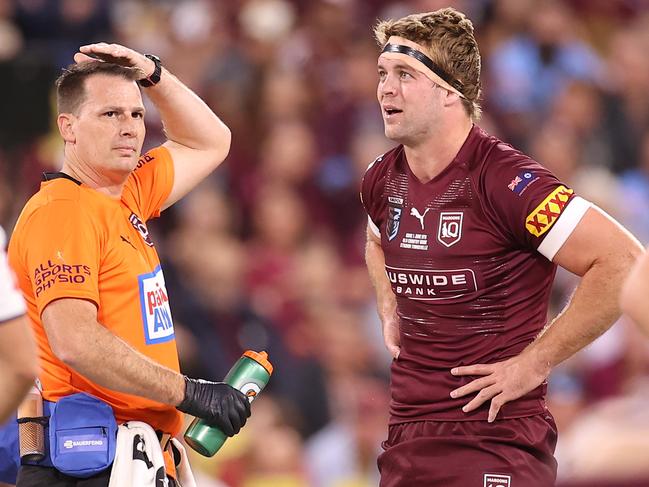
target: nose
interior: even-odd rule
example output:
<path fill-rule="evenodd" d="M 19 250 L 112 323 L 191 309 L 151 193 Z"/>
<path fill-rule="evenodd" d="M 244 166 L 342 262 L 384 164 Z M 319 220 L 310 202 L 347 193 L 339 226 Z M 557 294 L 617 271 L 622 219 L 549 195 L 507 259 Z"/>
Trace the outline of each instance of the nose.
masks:
<path fill-rule="evenodd" d="M 383 79 L 384 80 L 380 80 L 378 86 L 378 90 L 379 97 L 389 95 L 394 95 L 396 92 L 396 78 L 387 73 Z"/>
<path fill-rule="evenodd" d="M 126 116 L 122 121 L 120 125 L 120 135 L 126 137 L 133 137 L 137 135 L 137 131 L 138 121 L 132 117 Z"/>

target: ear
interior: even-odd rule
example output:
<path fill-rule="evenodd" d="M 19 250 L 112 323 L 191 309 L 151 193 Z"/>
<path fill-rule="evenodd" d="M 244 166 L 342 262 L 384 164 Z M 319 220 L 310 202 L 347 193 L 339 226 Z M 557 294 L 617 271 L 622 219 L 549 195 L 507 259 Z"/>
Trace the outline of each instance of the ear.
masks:
<path fill-rule="evenodd" d="M 446 95 L 444 99 L 444 106 L 450 106 L 456 103 L 461 103 L 461 99 L 459 95 L 451 91 L 446 90 Z"/>
<path fill-rule="evenodd" d="M 76 143 L 76 136 L 74 132 L 74 122 L 76 121 L 76 117 L 72 114 L 68 113 L 63 113 L 58 115 L 57 120 L 57 124 L 61 135 L 63 139 L 66 143 Z"/>

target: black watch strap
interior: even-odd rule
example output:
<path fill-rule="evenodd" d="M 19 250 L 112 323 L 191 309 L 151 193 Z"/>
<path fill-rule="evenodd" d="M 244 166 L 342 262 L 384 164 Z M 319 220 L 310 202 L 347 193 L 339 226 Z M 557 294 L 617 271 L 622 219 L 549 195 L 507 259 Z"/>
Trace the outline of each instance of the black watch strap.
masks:
<path fill-rule="evenodd" d="M 149 87 L 153 86 L 159 82 L 161 77 L 161 71 L 162 67 L 161 63 L 160 58 L 154 55 L 150 54 L 144 54 L 144 56 L 150 59 L 154 62 L 155 66 L 154 72 L 147 78 L 145 78 L 138 80 L 138 84 L 143 87 Z"/>

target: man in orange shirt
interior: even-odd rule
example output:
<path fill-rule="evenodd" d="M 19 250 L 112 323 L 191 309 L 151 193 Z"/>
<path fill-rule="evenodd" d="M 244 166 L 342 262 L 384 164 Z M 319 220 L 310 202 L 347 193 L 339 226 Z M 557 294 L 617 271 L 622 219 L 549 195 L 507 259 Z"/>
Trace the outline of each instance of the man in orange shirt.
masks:
<path fill-rule="evenodd" d="M 61 173 L 46 173 L 40 191 L 30 199 L 19 218 L 9 248 L 9 256 L 25 298 L 38 343 L 45 409 L 74 393 L 85 392 L 111 406 L 118 423 L 135 420 L 149 424 L 162 438 L 178 434 L 182 425 L 181 411 L 208 420 L 229 436 L 238 432 L 251 412 L 245 395 L 226 384 L 190 379 L 180 374 L 171 312 L 160 262 L 145 223 L 181 198 L 223 161 L 229 151 L 231 132 L 201 99 L 162 66 L 157 56 L 144 55 L 120 45 L 100 43 L 81 47 L 72 65 L 57 79 L 58 127 L 66 145 Z M 18 486 L 76 486 L 81 479 L 53 469 L 53 460 L 20 467 Z M 145 132 L 143 103 L 138 83 L 160 112 L 168 141 L 140 157 Z M 111 466 L 84 481 L 83 486 L 108 486 Z"/>

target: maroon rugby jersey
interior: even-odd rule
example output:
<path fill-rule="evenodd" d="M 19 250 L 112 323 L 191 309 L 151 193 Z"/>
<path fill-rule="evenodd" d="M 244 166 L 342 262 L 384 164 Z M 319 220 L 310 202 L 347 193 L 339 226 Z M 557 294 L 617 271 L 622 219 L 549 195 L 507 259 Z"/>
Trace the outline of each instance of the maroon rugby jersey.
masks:
<path fill-rule="evenodd" d="M 450 399 L 450 392 L 473 378 L 451 376 L 450 369 L 457 366 L 501 361 L 519 354 L 545 326 L 550 291 L 556 268 L 551 259 L 585 213 L 588 204 L 563 185 L 555 176 L 532 159 L 474 126 L 456 157 L 436 178 L 423 184 L 410 171 L 402 145 L 380 157 L 369 167 L 363 179 L 361 197 L 370 219 L 370 229 L 380 236 L 385 258 L 387 275 L 397 298 L 397 312 L 400 319 L 401 353 L 391 368 L 391 423 L 428 419 L 441 420 L 486 420 L 489 402 L 473 413 L 463 413 L 460 408 L 471 398 Z M 523 417 L 544 411 L 545 384 L 518 400 L 504 405 L 498 418 Z"/>

